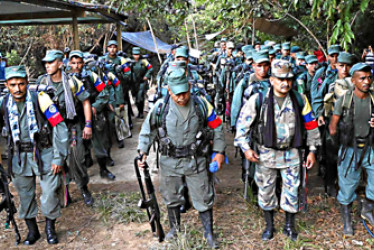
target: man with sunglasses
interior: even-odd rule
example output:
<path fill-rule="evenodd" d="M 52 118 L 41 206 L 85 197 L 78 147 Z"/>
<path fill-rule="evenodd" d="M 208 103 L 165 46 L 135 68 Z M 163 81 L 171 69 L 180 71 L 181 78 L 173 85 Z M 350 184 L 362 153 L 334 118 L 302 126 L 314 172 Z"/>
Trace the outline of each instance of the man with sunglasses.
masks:
<path fill-rule="evenodd" d="M 337 199 L 341 206 L 341 213 L 344 224 L 343 235 L 353 235 L 354 233 L 351 214 L 353 201 L 357 198 L 355 191 L 361 180 L 361 176 L 362 168 L 365 168 L 367 174 L 366 197 L 362 204 L 361 217 L 374 225 L 373 209 L 374 205 L 374 182 L 372 181 L 374 177 L 374 165 L 373 161 L 374 155 L 373 145 L 374 129 L 374 115 L 373 111 L 374 103 L 374 93 L 370 90 L 372 83 L 371 66 L 363 63 L 357 63 L 351 68 L 350 72 L 354 89 L 348 91 L 335 102 L 334 111 L 329 127 L 330 133 L 334 137 L 339 130 L 340 147 L 338 159 L 338 179 L 339 189 Z"/>
<path fill-rule="evenodd" d="M 260 207 L 264 212 L 266 227 L 262 235 L 264 241 L 272 239 L 275 230 L 273 221 L 274 211 L 278 205 L 276 193 L 276 179 L 279 170 L 282 178 L 282 188 L 280 202 L 280 207 L 287 213 L 283 233 L 296 242 L 298 235 L 295 229 L 295 215 L 298 211 L 298 188 L 300 184 L 300 167 L 302 156 L 301 149 L 306 145 L 310 148 L 306 160 L 306 166 L 309 170 L 314 165 L 316 148 L 321 144 L 317 123 L 307 98 L 303 95 L 292 89 L 293 76 L 291 62 L 276 59 L 272 63 L 272 75 L 270 79 L 272 86 L 268 91 L 253 95 L 242 108 L 237 124 L 237 133 L 234 141 L 234 145 L 241 148 L 247 160 L 256 163 L 255 181 L 258 187 L 258 202 Z"/>

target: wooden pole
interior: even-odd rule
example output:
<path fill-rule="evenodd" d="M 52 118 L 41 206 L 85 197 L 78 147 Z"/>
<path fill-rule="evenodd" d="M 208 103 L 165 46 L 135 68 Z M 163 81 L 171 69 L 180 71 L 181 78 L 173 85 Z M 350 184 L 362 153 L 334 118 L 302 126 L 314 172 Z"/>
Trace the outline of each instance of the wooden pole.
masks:
<path fill-rule="evenodd" d="M 79 42 L 78 25 L 78 21 L 76 16 L 74 16 L 73 19 L 73 34 L 74 48 L 75 50 L 79 50 L 80 49 Z"/>
<path fill-rule="evenodd" d="M 254 46 L 255 40 L 255 18 L 254 16 L 255 12 L 253 12 L 252 21 L 252 46 Z"/>
<path fill-rule="evenodd" d="M 155 47 L 155 49 L 157 53 L 160 64 L 162 64 L 162 60 L 158 50 L 157 42 L 154 34 L 153 31 L 151 24 L 148 18 L 146 18 L 148 24 L 150 29 L 153 40 Z"/>
<path fill-rule="evenodd" d="M 122 36 L 121 25 L 120 23 L 116 23 L 117 40 L 118 46 L 118 51 L 122 51 L 123 50 L 122 43 Z"/>
<path fill-rule="evenodd" d="M 199 50 L 198 40 L 197 37 L 197 33 L 195 23 L 193 16 L 191 16 L 191 18 L 193 25 L 194 31 L 195 41 L 196 49 Z"/>
<path fill-rule="evenodd" d="M 187 17 L 185 20 L 185 25 L 186 31 L 187 41 L 189 49 L 191 49 L 190 38 L 189 37 L 188 30 L 187 21 Z"/>

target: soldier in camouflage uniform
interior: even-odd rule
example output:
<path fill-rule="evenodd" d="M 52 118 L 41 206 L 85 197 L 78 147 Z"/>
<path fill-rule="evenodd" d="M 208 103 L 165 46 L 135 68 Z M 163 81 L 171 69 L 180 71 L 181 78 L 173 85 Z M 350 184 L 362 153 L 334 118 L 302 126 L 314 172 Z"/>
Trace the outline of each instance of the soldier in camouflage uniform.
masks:
<path fill-rule="evenodd" d="M 124 148 L 124 139 L 131 135 L 128 130 L 131 126 L 131 118 L 129 108 L 130 110 L 131 106 L 129 96 L 129 90 L 131 71 L 129 59 L 122 57 L 117 55 L 118 51 L 118 43 L 114 40 L 110 40 L 107 46 L 108 54 L 99 59 L 104 61 L 107 75 L 109 76 L 110 73 L 116 76 L 120 81 L 116 82 L 112 82 L 109 87 L 110 98 L 109 103 L 109 107 L 110 111 L 108 114 L 109 121 L 111 125 L 112 131 L 115 130 L 119 148 Z M 114 163 L 109 152 L 108 165 L 114 166 Z M 121 126 L 121 119 L 124 121 L 126 126 Z"/>
<path fill-rule="evenodd" d="M 144 118 L 144 113 L 143 115 L 144 107 L 144 102 L 145 102 L 144 98 L 146 93 L 148 89 L 148 81 L 151 77 L 153 72 L 153 68 L 149 61 L 141 56 L 139 47 L 135 47 L 132 49 L 132 53 L 134 61 L 131 66 L 131 79 L 132 85 L 131 83 L 132 90 L 131 88 L 132 95 L 135 99 L 136 105 L 138 109 L 138 118 Z"/>
<path fill-rule="evenodd" d="M 68 131 L 65 123 L 61 115 L 48 95 L 43 92 L 39 93 L 31 92 L 28 88 L 28 79 L 25 66 L 14 66 L 12 67 L 7 67 L 5 73 L 6 81 L 5 85 L 10 92 L 0 98 L 1 115 L 4 128 L 7 132 L 9 158 L 8 161 L 8 168 L 9 172 L 12 176 L 13 184 L 17 191 L 20 200 L 19 207 L 19 219 L 25 219 L 28 230 L 28 234 L 24 244 L 27 245 L 32 245 L 40 238 L 40 234 L 36 220 L 38 213 L 38 206 L 36 200 L 36 177 L 38 177 L 41 189 L 42 190 L 40 199 L 41 211 L 46 218 L 46 225 L 45 229 L 47 237 L 48 244 L 57 244 L 58 240 L 55 228 L 55 222 L 57 218 L 61 216 L 59 199 L 57 194 L 61 185 L 60 172 L 62 171 L 68 152 L 68 140 L 66 136 Z"/>
<path fill-rule="evenodd" d="M 299 173 L 300 169 L 301 149 L 305 144 L 309 146 L 310 152 L 306 159 L 306 165 L 308 169 L 314 165 L 316 148 L 321 143 L 317 123 L 307 98 L 292 89 L 293 75 L 290 62 L 283 60 L 274 60 L 272 64 L 272 75 L 270 79 L 272 86 L 268 92 L 262 92 L 251 97 L 242 108 L 237 125 L 237 133 L 234 141 L 234 145 L 241 148 L 248 160 L 256 163 L 256 170 L 255 179 L 259 189 L 258 201 L 259 205 L 264 211 L 266 223 L 266 228 L 262 235 L 263 240 L 272 239 L 274 230 L 273 219 L 273 211 L 278 205 L 277 197 L 275 193 L 277 172 L 280 171 L 283 183 L 280 204 L 281 208 L 286 212 L 286 220 L 283 233 L 290 237 L 294 242 L 298 235 L 294 227 L 295 215 L 298 211 L 298 187 L 300 183 Z M 304 141 L 304 127 L 306 131 L 306 141 Z"/>
<path fill-rule="evenodd" d="M 237 121 L 239 117 L 240 111 L 241 109 L 252 95 L 261 92 L 266 92 L 270 86 L 269 75 L 268 75 L 270 64 L 267 50 L 259 52 L 253 52 L 253 65 L 254 73 L 248 74 L 242 80 L 235 89 L 231 109 L 231 125 L 235 131 L 236 129 Z M 254 167 L 249 169 L 249 179 L 248 183 L 251 183 L 252 193 L 257 193 L 257 187 L 254 181 L 253 182 L 255 170 Z M 245 183 L 245 176 L 247 169 L 245 169 L 247 165 L 246 163 L 247 159 L 245 159 L 244 155 L 241 151 L 242 163 L 242 178 Z"/>
<path fill-rule="evenodd" d="M 170 226 L 170 230 L 166 237 L 166 241 L 175 238 L 180 227 L 180 206 L 184 204 L 183 188 L 184 178 L 188 186 L 194 207 L 198 210 L 205 230 L 204 236 L 211 248 L 217 248 L 218 244 L 213 233 L 213 204 L 214 200 L 213 183 L 209 177 L 207 166 L 210 157 L 204 149 L 212 142 L 213 150 L 216 154 L 212 160 L 217 162 L 220 168 L 224 158 L 225 142 L 221 119 L 216 114 L 211 104 L 203 98 L 191 93 L 191 86 L 188 82 L 185 70 L 180 68 L 176 68 L 168 75 L 168 95 L 163 100 L 159 100 L 148 114 L 140 132 L 138 149 L 143 158 L 138 167 L 144 167 L 144 163 L 154 140 L 158 137 L 161 143 L 160 174 L 160 192 L 167 206 Z M 198 134 L 212 139 L 202 141 Z M 206 111 L 202 113 L 203 107 Z"/>
<path fill-rule="evenodd" d="M 315 74 L 318 63 L 317 57 L 314 55 L 309 55 L 305 57 L 307 71 L 306 71 L 299 76 L 296 81 L 297 83 L 297 90 L 298 92 L 307 96 L 308 100 L 312 100 L 314 96 L 311 96 L 311 91 L 313 80 L 313 78 Z"/>
<path fill-rule="evenodd" d="M 335 102 L 349 90 L 353 90 L 354 86 L 351 81 L 350 73 L 349 72 L 355 60 L 354 55 L 345 52 L 341 52 L 338 57 L 336 67 L 338 71 L 338 77 L 333 83 L 329 85 L 329 89 L 327 93 L 324 98 L 324 111 L 322 115 L 323 119 L 324 126 L 319 128 L 324 128 L 326 129 L 325 133 L 320 132 L 325 135 L 322 139 L 323 140 L 321 165 L 325 166 L 324 176 L 325 191 L 329 196 L 336 197 L 337 192 L 336 188 L 337 182 L 337 158 L 338 154 L 339 146 L 335 140 L 331 136 L 326 128 L 329 124 L 334 111 Z"/>
<path fill-rule="evenodd" d="M 354 233 L 351 214 L 352 210 L 352 203 L 356 200 L 357 196 L 355 192 L 358 186 L 362 181 L 361 175 L 363 168 L 366 169 L 367 179 L 363 181 L 367 183 L 361 211 L 361 217 L 369 222 L 373 227 L 374 223 L 373 209 L 374 207 L 374 152 L 373 148 L 374 126 L 374 116 L 373 112 L 374 102 L 374 93 L 370 90 L 372 83 L 372 77 L 370 65 L 363 63 L 358 63 L 352 66 L 350 72 L 354 86 L 354 90 L 347 90 L 336 102 L 334 108 L 334 112 L 330 122 L 329 129 L 331 135 L 334 136 L 339 132 L 340 146 L 338 164 L 338 176 L 339 190 L 337 199 L 341 206 L 341 213 L 344 224 L 343 235 L 353 235 Z"/>
<path fill-rule="evenodd" d="M 89 94 L 85 88 L 83 83 L 75 77 L 71 77 L 61 70 L 63 54 L 60 50 L 49 50 L 43 60 L 46 68 L 47 74 L 40 76 L 37 81 L 37 84 L 45 86 L 49 86 L 55 89 L 53 100 L 61 114 L 68 128 L 68 137 L 71 144 L 69 148 L 69 153 L 67 161 L 70 176 L 74 179 L 77 185 L 80 190 L 85 201 L 92 196 L 88 189 L 89 178 L 86 167 L 84 163 L 85 149 L 83 143 L 83 139 L 91 139 L 92 135 L 92 111 L 89 99 Z"/>
<path fill-rule="evenodd" d="M 100 175 L 102 178 L 106 178 L 113 181 L 116 177 L 106 168 L 106 161 L 108 157 L 108 153 L 110 150 L 110 145 L 109 138 L 110 136 L 108 124 L 105 117 L 104 112 L 108 104 L 109 98 L 109 92 L 106 85 L 96 73 L 89 70 L 84 69 L 83 53 L 79 50 L 75 50 L 70 53 L 70 61 L 69 63 L 75 76 L 83 82 L 85 87 L 90 94 L 90 100 L 92 108 L 93 124 L 93 135 L 92 142 L 95 155 L 100 168 Z M 93 205 L 93 198 L 84 200 L 87 205 Z"/>

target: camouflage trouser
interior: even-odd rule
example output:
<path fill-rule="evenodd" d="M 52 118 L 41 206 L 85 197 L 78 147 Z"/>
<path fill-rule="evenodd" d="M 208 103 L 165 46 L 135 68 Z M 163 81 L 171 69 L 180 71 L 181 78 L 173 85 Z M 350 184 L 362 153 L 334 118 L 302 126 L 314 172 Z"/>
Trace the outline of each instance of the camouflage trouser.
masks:
<path fill-rule="evenodd" d="M 275 192 L 276 190 L 276 184 L 277 172 L 280 171 L 282 179 L 282 186 L 280 206 L 284 211 L 292 213 L 296 213 L 298 210 L 298 188 L 300 183 L 299 174 L 299 166 L 290 167 L 286 168 L 270 168 L 259 165 L 256 166 L 255 181 L 259 188 L 258 193 L 258 201 L 259 205 L 262 209 L 267 211 L 275 209 L 278 205 L 278 200 Z"/>

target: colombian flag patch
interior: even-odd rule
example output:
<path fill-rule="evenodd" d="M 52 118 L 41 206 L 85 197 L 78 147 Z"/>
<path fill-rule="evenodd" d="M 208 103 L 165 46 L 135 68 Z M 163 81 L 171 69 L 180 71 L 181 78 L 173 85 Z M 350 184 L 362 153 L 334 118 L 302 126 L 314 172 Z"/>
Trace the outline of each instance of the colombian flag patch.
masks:
<path fill-rule="evenodd" d="M 306 98 L 306 102 L 302 111 L 303 118 L 304 122 L 305 129 L 308 130 L 312 130 L 318 128 L 318 124 L 312 110 L 310 105 L 307 99 Z"/>
<path fill-rule="evenodd" d="M 49 106 L 44 113 L 46 117 L 52 126 L 53 127 L 54 127 L 58 124 L 63 121 L 63 119 L 61 115 L 58 111 L 56 106 L 54 105 L 56 104 L 53 104 Z"/>
<path fill-rule="evenodd" d="M 208 121 L 207 125 L 212 129 L 214 129 L 218 127 L 220 124 L 221 126 L 222 121 L 216 114 L 214 110 L 215 109 L 213 109 L 210 116 L 208 117 Z"/>
<path fill-rule="evenodd" d="M 105 88 L 105 83 L 101 81 L 99 77 L 98 76 L 94 84 L 94 85 L 97 91 L 100 92 Z"/>

